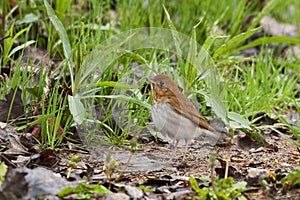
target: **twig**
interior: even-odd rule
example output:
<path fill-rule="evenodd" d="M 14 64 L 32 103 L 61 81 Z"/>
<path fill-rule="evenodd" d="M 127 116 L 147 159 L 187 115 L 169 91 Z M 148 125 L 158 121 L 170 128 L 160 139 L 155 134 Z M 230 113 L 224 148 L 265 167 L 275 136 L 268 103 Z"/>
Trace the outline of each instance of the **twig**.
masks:
<path fill-rule="evenodd" d="M 231 154 L 231 148 L 233 137 L 234 131 L 233 129 L 229 129 L 229 136 L 231 139 L 229 141 L 228 149 L 227 154 L 227 158 L 225 159 L 226 163 L 225 170 L 224 178 L 227 178 L 228 176 L 229 166 Z"/>

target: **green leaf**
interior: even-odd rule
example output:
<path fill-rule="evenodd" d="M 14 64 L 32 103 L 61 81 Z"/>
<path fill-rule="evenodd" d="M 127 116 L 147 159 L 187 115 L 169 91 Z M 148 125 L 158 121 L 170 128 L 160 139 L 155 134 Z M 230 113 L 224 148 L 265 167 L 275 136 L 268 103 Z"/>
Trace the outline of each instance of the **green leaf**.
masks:
<path fill-rule="evenodd" d="M 7 38 L 4 40 L 4 44 L 3 61 L 3 65 L 7 65 L 5 64 L 7 63 L 9 59 L 9 55 L 12 55 L 8 53 L 10 52 L 13 45 L 16 39 L 26 31 L 29 29 L 28 27 L 21 30 L 12 37 L 13 32 L 14 28 L 14 24 L 12 24 L 6 34 L 6 36 L 11 36 Z"/>
<path fill-rule="evenodd" d="M 124 89 L 131 89 L 138 88 L 138 86 L 134 86 L 126 84 L 120 82 L 110 81 L 100 81 L 102 82 L 98 82 L 97 85 L 99 87 L 112 87 Z"/>
<path fill-rule="evenodd" d="M 219 118 L 226 124 L 228 124 L 227 113 L 224 103 L 221 101 L 223 100 L 221 97 L 220 93 L 218 92 L 219 90 L 217 84 L 212 80 L 210 80 L 210 93 L 209 95 L 205 94 L 203 94 L 206 102 L 207 102 L 207 105 L 211 107 L 213 111 L 216 115 Z M 212 77 L 211 79 L 213 79 Z"/>
<path fill-rule="evenodd" d="M 298 184 L 300 184 L 300 167 L 298 167 L 296 168 L 292 171 L 285 177 L 280 181 L 284 184 L 288 184 L 294 186 Z"/>
<path fill-rule="evenodd" d="M 191 176 L 189 180 L 191 186 L 193 190 L 197 192 L 197 193 L 201 192 L 201 189 L 199 188 L 197 180 L 193 177 Z"/>
<path fill-rule="evenodd" d="M 37 86 L 30 88 L 26 88 L 26 92 L 27 92 L 33 96 L 37 98 L 43 95 L 43 93 L 39 90 L 39 86 Z"/>
<path fill-rule="evenodd" d="M 258 132 L 254 131 L 251 131 L 250 134 L 253 139 L 258 142 L 262 144 L 260 145 L 264 145 L 264 146 L 268 145 L 268 143 L 264 137 Z"/>
<path fill-rule="evenodd" d="M 170 29 L 172 34 L 173 40 L 174 41 L 177 55 L 181 58 L 182 56 L 182 51 L 180 47 L 180 45 L 181 41 L 175 26 L 174 25 L 168 12 L 165 6 L 163 4 L 164 11 L 166 15 L 166 19 L 167 19 L 169 26 Z"/>
<path fill-rule="evenodd" d="M 298 147 L 300 147 L 300 136 L 299 127 L 293 127 L 295 126 L 291 124 L 284 118 L 286 117 L 280 117 L 280 121 L 282 121 L 282 123 L 288 127 L 290 131 L 292 131 L 293 134 L 297 140 L 296 141 L 293 139 L 292 138 L 293 143 L 291 143 Z M 289 137 L 288 137 L 289 139 L 291 138 Z M 299 142 L 296 142 L 297 141 Z"/>
<path fill-rule="evenodd" d="M 72 62 L 72 51 L 68 36 L 66 31 L 63 25 L 57 16 L 56 16 L 54 11 L 50 4 L 49 4 L 47 0 L 44 0 L 44 4 L 46 8 L 48 16 L 49 16 L 50 20 L 55 28 L 57 30 L 62 41 L 63 48 L 64 52 L 64 55 L 67 60 L 67 66 L 68 66 L 71 79 L 72 90 L 74 93 L 74 83 L 73 85 L 74 78 L 72 65 L 71 60 Z"/>
<path fill-rule="evenodd" d="M 227 113 L 224 103 L 223 104 L 221 97 L 220 99 L 220 94 L 219 94 L 216 92 L 211 91 L 212 95 L 211 93 L 211 103 L 212 109 L 216 115 L 217 116 L 225 123 L 227 122 Z"/>
<path fill-rule="evenodd" d="M 16 69 L 14 71 L 10 87 L 13 88 L 15 88 L 19 86 L 20 85 L 21 75 L 20 65 L 17 65 Z"/>
<path fill-rule="evenodd" d="M 69 108 L 75 122 L 79 125 L 84 121 L 85 117 L 85 109 L 78 95 L 72 96 L 70 95 L 68 96 Z"/>
<path fill-rule="evenodd" d="M 291 139 L 291 137 L 285 134 L 278 130 L 279 129 L 273 128 L 271 127 L 272 130 L 279 134 L 288 141 L 292 144 L 298 147 L 300 147 L 300 143 L 299 139 L 297 140 Z M 295 128 L 290 129 L 293 131 L 291 132 L 295 132 L 296 130 L 296 138 L 300 137 L 299 136 L 299 131 L 294 129 Z M 288 127 L 290 126 L 289 124 Z M 278 123 L 277 125 L 279 125 Z"/>
<path fill-rule="evenodd" d="M 251 24 L 248 28 L 248 30 L 249 30 L 257 26 L 263 17 L 264 17 L 270 13 L 282 0 L 271 0 L 270 2 L 269 0 L 266 6 L 265 5 L 262 11 L 258 13 L 258 15 L 253 19 Z"/>
<path fill-rule="evenodd" d="M 187 58 L 186 57 L 187 62 L 185 62 L 184 71 L 183 75 L 188 82 L 188 84 L 191 84 L 193 82 L 197 75 L 197 69 L 192 64 L 196 63 L 197 57 L 197 49 L 196 32 L 196 27 L 194 27 L 192 32 L 192 36 L 189 41 L 189 48 Z M 184 92 L 185 91 L 188 89 L 184 88 Z"/>
<path fill-rule="evenodd" d="M 231 200 L 231 197 L 230 199 L 229 194 L 225 193 L 222 191 L 218 191 L 216 192 L 217 198 L 218 199 L 227 200 Z"/>
<path fill-rule="evenodd" d="M 243 181 L 235 183 L 234 183 L 232 187 L 237 190 L 241 189 L 245 190 L 247 185 L 247 182 Z"/>
<path fill-rule="evenodd" d="M 205 50 L 205 53 L 203 54 L 208 55 L 208 53 L 213 46 L 216 40 L 223 39 L 225 39 L 229 37 L 227 36 L 213 35 L 215 36 L 208 36 L 204 42 L 201 49 L 200 50 Z M 201 53 L 201 51 L 198 54 L 198 56 L 200 56 L 204 53 Z"/>
<path fill-rule="evenodd" d="M 150 189 L 143 185 L 141 185 L 137 187 L 145 192 L 156 192 L 154 190 Z"/>
<path fill-rule="evenodd" d="M 150 110 L 151 109 L 151 105 L 146 102 L 142 100 L 124 95 L 93 95 L 91 96 L 85 96 L 85 98 L 107 98 L 112 99 L 125 100 L 130 102 L 133 103 L 140 105 Z"/>
<path fill-rule="evenodd" d="M 231 28 L 230 32 L 233 34 L 237 33 L 238 32 L 240 27 L 242 23 L 240 23 L 244 20 L 242 18 L 245 10 L 246 2 L 248 1 L 244 0 L 240 0 L 238 5 L 236 9 L 235 7 L 235 12 L 233 13 L 231 22 L 232 22 Z"/>
<path fill-rule="evenodd" d="M 75 188 L 69 187 L 64 188 L 62 191 L 61 190 L 58 194 L 59 197 L 63 197 L 72 194 L 78 194 L 83 195 L 91 193 L 106 194 L 108 194 L 113 193 L 105 187 L 101 185 L 92 184 L 82 183 Z"/>
<path fill-rule="evenodd" d="M 223 188 L 223 189 L 227 188 L 231 188 L 234 182 L 233 178 L 232 177 L 228 177 L 228 178 L 218 180 L 215 182 L 219 184 L 216 186 Z"/>
<path fill-rule="evenodd" d="M 227 42 L 221 46 L 217 49 L 216 50 L 213 55 L 213 60 L 217 60 L 219 57 L 224 56 L 226 56 L 225 57 L 234 53 L 235 52 L 237 52 L 237 47 L 252 35 L 262 29 L 262 27 L 258 27 L 241 34 L 237 35 L 232 38 Z"/>
<path fill-rule="evenodd" d="M 284 36 L 273 36 L 271 37 L 264 37 L 257 39 L 252 42 L 251 42 L 246 45 L 240 47 L 236 49 L 236 52 L 245 49 L 250 48 L 255 46 L 268 44 L 273 43 L 278 43 L 295 44 L 300 44 L 300 39 L 296 38 L 292 38 Z"/>
<path fill-rule="evenodd" d="M 9 57 L 10 57 L 16 52 L 27 47 L 28 46 L 29 46 L 34 43 L 36 42 L 33 40 L 29 40 L 31 41 L 28 41 L 25 43 L 16 47 L 13 49 L 11 51 L 8 56 Z"/>
<path fill-rule="evenodd" d="M 23 18 L 23 19 L 17 21 L 16 24 L 28 24 L 36 22 L 39 20 L 39 16 L 38 16 L 33 13 L 28 13 L 30 14 L 26 14 Z"/>
<path fill-rule="evenodd" d="M 64 17 L 65 13 L 70 6 L 72 2 L 72 0 L 56 0 L 56 9 L 57 15 L 58 15 L 60 20 L 63 20 L 63 15 Z"/>
<path fill-rule="evenodd" d="M 228 117 L 230 120 L 230 127 L 233 128 L 244 128 L 251 129 L 250 126 L 250 122 L 241 115 L 235 112 L 228 112 Z"/>
<path fill-rule="evenodd" d="M 0 187 L 5 179 L 5 176 L 7 172 L 7 168 L 8 168 L 5 164 L 3 161 L 0 165 Z"/>

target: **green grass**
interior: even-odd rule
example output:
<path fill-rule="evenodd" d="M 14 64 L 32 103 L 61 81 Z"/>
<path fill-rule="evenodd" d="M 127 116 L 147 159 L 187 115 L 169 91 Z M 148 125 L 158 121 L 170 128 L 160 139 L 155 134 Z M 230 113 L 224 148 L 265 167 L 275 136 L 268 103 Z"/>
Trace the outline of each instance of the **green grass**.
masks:
<path fill-rule="evenodd" d="M 266 15 L 271 15 L 284 22 L 297 24 L 299 13 L 298 1 L 291 0 L 287 1 L 273 0 L 267 1 L 262 7 L 257 0 L 248 5 L 246 0 L 216 1 L 208 0 L 199 2 L 194 0 L 184 1 L 179 5 L 174 1 L 117 1 L 86 1 L 75 4 L 70 1 L 56 0 L 52 5 L 54 9 L 44 3 L 48 1 L 32 1 L 28 4 L 16 4 L 20 14 L 15 16 L 3 1 L 0 5 L 6 20 L 0 32 L 0 39 L 6 35 L 14 35 L 4 41 L 5 46 L 1 60 L 2 66 L 6 65 L 13 66 L 14 50 L 22 50 L 25 46 L 35 42 L 36 46 L 45 48 L 50 54 L 52 58 L 63 60 L 60 83 L 56 82 L 55 87 L 63 83 L 77 93 L 82 83 L 87 83 L 85 78 L 96 74 L 94 69 L 102 69 L 101 76 L 97 81 L 98 87 L 87 85 L 96 93 L 95 100 L 99 106 L 105 101 L 109 102 L 106 112 L 106 118 L 97 122 L 113 144 L 126 144 L 126 137 L 131 134 L 140 134 L 140 129 L 148 124 L 149 108 L 150 101 L 141 90 L 145 81 L 145 77 L 157 73 L 166 73 L 172 75 L 175 70 L 174 78 L 188 95 L 193 99 L 198 99 L 202 105 L 202 111 L 204 115 L 214 113 L 230 126 L 235 122 L 240 123 L 240 128 L 249 124 L 242 120 L 263 111 L 276 117 L 287 111 L 287 107 L 298 102 L 297 93 L 299 89 L 299 63 L 292 57 L 285 59 L 281 59 L 274 55 L 272 46 L 266 46 L 258 56 L 245 57 L 238 50 L 262 44 L 273 44 L 286 42 L 290 44 L 300 44 L 299 40 L 285 37 L 270 38 L 264 37 L 245 45 L 244 42 L 252 35 L 259 32 L 262 28 L 255 28 L 262 17 Z M 47 95 L 42 91 L 46 84 L 45 79 L 41 78 L 37 86 L 37 92 L 33 96 L 31 86 L 27 82 L 32 82 L 33 76 L 28 77 L 24 74 L 19 77 L 16 72 L 6 84 L 1 84 L 1 97 L 22 83 L 23 97 L 24 102 L 29 101 L 33 103 L 42 102 L 42 111 L 41 116 L 44 139 L 44 146 L 54 147 L 61 143 L 56 141 L 56 131 L 59 123 L 63 126 L 66 134 L 71 125 L 71 114 L 67 112 L 70 102 L 64 101 L 57 103 L 61 97 L 59 91 L 55 90 Z M 168 28 L 175 33 L 173 38 L 175 50 L 168 51 L 159 49 L 140 49 L 121 52 L 120 57 L 106 57 L 107 61 L 113 62 L 99 67 L 97 61 L 95 67 L 89 72 L 93 59 L 102 56 L 96 53 L 93 57 L 89 57 L 91 50 L 111 48 L 110 44 L 104 42 L 110 37 L 131 29 L 142 27 L 155 27 Z M 128 116 L 128 124 L 121 127 L 115 127 L 111 119 L 118 103 L 128 109 L 123 114 Z M 204 49 L 200 49 L 191 43 L 186 56 L 180 57 L 176 42 L 183 47 L 181 35 L 176 35 L 175 30 L 198 42 Z M 137 65 L 144 70 L 136 86 L 126 87 L 132 83 L 128 80 L 117 86 L 114 82 L 119 82 L 133 73 L 132 68 Z M 208 69 L 214 62 L 217 72 L 214 77 L 207 79 L 204 72 Z M 48 130 L 46 124 L 48 117 L 58 117 L 57 123 L 51 122 L 52 130 Z M 206 50 L 212 60 L 203 67 L 203 55 Z M 288 7 L 294 5 L 295 13 L 284 12 Z M 240 117 L 233 119 L 230 112 L 240 114 Z M 222 30 L 221 34 L 212 31 L 217 27 Z M 202 70 L 203 74 L 196 74 L 195 67 Z M 34 105 L 27 106 L 27 111 L 32 112 Z M 80 108 L 80 102 L 74 101 L 75 107 Z M 248 24 L 246 20 L 254 16 L 254 20 Z M 129 89 L 133 96 L 125 95 Z M 62 141 L 64 134 L 57 141 Z M 17 70 L 21 64 L 16 63 Z M 17 49 L 11 44 L 17 44 Z M 118 93 L 125 94 L 119 97 Z M 62 120 L 62 115 L 66 115 Z"/>
<path fill-rule="evenodd" d="M 245 64 L 238 66 L 234 66 L 230 73 L 228 75 L 228 70 L 224 70 L 223 78 L 231 78 L 233 82 L 229 82 L 224 86 L 228 90 L 226 99 L 228 107 L 233 110 L 246 116 L 252 116 L 259 112 L 263 111 L 267 113 L 274 113 L 282 114 L 292 102 L 295 97 L 297 92 L 295 86 L 298 80 L 298 76 L 286 69 L 286 62 L 282 62 L 279 66 L 277 61 L 271 55 L 267 54 L 268 55 L 260 55 L 258 59 L 249 64 Z"/>

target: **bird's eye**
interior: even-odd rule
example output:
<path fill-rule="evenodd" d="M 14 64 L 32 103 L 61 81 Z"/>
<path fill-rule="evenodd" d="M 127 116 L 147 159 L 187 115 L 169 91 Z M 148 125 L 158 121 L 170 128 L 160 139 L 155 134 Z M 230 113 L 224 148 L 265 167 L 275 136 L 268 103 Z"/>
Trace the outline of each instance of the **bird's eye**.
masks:
<path fill-rule="evenodd" d="M 164 86 L 165 83 L 163 81 L 159 81 L 159 85 L 162 86 Z"/>

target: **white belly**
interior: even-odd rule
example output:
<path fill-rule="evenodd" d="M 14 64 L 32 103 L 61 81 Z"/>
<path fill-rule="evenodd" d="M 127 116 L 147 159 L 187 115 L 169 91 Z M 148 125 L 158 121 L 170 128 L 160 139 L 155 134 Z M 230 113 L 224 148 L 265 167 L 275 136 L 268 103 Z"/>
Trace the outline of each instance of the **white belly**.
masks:
<path fill-rule="evenodd" d="M 199 136 L 201 134 L 201 130 L 194 123 L 188 119 L 180 115 L 172 109 L 170 108 L 169 104 L 165 103 L 164 103 L 159 106 L 155 105 L 152 106 L 151 113 L 153 121 L 156 127 L 162 134 L 166 136 L 166 135 L 172 139 L 180 140 L 183 139 L 187 141 Z"/>

